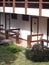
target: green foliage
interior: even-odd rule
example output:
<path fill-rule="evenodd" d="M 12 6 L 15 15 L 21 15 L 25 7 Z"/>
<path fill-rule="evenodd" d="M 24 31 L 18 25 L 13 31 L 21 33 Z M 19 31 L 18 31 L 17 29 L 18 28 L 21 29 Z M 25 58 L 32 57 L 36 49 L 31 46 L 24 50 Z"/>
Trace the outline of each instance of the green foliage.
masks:
<path fill-rule="evenodd" d="M 15 44 L 9 43 L 9 45 L 0 45 L 0 65 L 49 65 L 49 62 L 32 62 L 32 61 L 29 61 L 34 59 L 31 59 L 32 58 L 32 53 L 33 51 L 29 50 L 26 51 L 26 48 L 23 48 L 23 47 L 19 47 L 20 46 L 14 45 Z M 15 53 L 10 50 L 9 47 L 11 48 L 12 45 L 12 48 L 13 48 L 13 46 L 18 47 L 19 49 L 21 49 L 21 52 L 20 52 L 19 53 L 16 51 Z M 33 55 L 38 52 L 37 51 L 34 51 Z M 26 57 L 25 57 L 25 51 L 26 51 Z M 45 53 L 47 53 L 47 51 Z M 27 60 L 30 59 L 30 60 Z M 26 58 L 26 57 L 28 57 Z M 27 58 L 29 58 L 27 59 Z"/>
<path fill-rule="evenodd" d="M 12 44 L 12 45 L 7 46 L 7 50 L 13 53 L 14 53 L 22 51 L 22 48 L 16 45 Z"/>
<path fill-rule="evenodd" d="M 19 65 L 19 64 L 17 64 L 16 60 L 20 59 L 20 61 L 22 61 L 21 58 L 23 58 L 23 56 L 22 56 L 23 52 L 22 51 L 26 50 L 23 47 L 18 46 L 12 43 L 9 43 L 7 46 L 6 44 L 0 45 L 0 65 Z M 18 57 L 21 57 L 21 58 Z M 22 54 L 21 53 L 22 53 Z M 19 62 L 18 63 L 19 63 Z"/>
<path fill-rule="evenodd" d="M 33 61 L 38 62 L 42 62 L 49 61 L 49 49 L 47 49 L 40 51 L 41 50 L 36 50 L 30 51 L 32 50 L 27 50 L 26 53 L 25 53 L 27 58 Z"/>

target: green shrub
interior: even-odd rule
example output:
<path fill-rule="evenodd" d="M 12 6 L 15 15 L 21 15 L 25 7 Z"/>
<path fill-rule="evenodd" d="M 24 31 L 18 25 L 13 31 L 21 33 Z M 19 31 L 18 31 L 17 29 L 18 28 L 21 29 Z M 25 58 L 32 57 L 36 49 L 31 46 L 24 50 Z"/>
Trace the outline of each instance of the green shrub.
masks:
<path fill-rule="evenodd" d="M 12 45 L 7 46 L 7 50 L 13 53 L 17 53 L 16 52 L 22 51 L 21 47 L 20 47 L 16 45 L 12 44 Z"/>
<path fill-rule="evenodd" d="M 37 62 L 42 62 L 49 61 L 49 49 L 45 50 L 42 51 L 38 50 L 33 51 L 29 50 L 26 51 L 26 57 L 31 60 Z"/>

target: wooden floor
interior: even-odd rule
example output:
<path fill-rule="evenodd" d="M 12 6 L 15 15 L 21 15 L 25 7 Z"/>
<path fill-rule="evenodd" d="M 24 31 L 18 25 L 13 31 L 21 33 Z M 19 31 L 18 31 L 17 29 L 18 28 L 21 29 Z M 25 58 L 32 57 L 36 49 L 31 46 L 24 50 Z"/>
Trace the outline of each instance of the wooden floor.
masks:
<path fill-rule="evenodd" d="M 19 46 L 25 47 L 26 49 L 27 45 L 27 41 L 20 39 L 19 38 L 20 42 L 21 43 L 16 43 L 16 40 L 14 38 L 10 38 L 10 40 L 11 40 L 16 44 Z"/>

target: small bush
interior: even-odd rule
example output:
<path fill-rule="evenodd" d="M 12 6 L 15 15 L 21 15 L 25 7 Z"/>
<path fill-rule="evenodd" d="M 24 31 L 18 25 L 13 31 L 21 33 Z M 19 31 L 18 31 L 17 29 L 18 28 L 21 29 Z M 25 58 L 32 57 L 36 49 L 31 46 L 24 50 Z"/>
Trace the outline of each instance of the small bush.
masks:
<path fill-rule="evenodd" d="M 7 50 L 13 53 L 17 53 L 16 52 L 22 51 L 21 47 L 20 47 L 16 45 L 12 44 L 12 45 L 7 46 Z"/>
<path fill-rule="evenodd" d="M 49 61 L 49 49 L 45 50 L 42 51 L 38 50 L 33 51 L 29 50 L 26 51 L 26 57 L 31 60 L 37 62 L 42 62 Z"/>

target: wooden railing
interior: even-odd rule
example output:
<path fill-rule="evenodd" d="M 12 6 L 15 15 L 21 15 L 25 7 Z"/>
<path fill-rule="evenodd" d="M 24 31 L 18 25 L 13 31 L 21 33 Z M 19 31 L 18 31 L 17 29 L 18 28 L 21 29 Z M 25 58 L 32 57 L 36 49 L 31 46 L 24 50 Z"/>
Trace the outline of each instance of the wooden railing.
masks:
<path fill-rule="evenodd" d="M 41 45 L 43 45 L 42 42 L 43 42 L 42 38 L 43 34 L 31 34 L 33 35 L 28 35 L 27 38 L 27 45 L 29 49 L 31 46 L 31 42 L 41 42 Z M 36 40 L 32 40 L 32 37 L 36 37 L 37 36 L 37 39 Z M 38 39 L 39 35 L 40 37 L 40 39 Z"/>
<path fill-rule="evenodd" d="M 5 38 L 8 39 L 10 37 L 14 37 L 12 36 L 16 35 L 16 39 L 15 37 L 16 40 L 16 43 L 19 43 L 19 38 L 20 32 L 20 28 L 14 29 L 8 29 L 0 28 L 0 30 L 4 30 L 5 32 Z M 18 31 L 13 31 L 16 30 Z M 14 34 L 9 34 L 12 33 Z"/>
<path fill-rule="evenodd" d="M 16 43 L 19 43 L 19 38 L 20 32 L 19 34 L 20 28 L 16 29 L 9 29 L 5 30 L 5 35 L 7 40 L 9 37 L 14 37 L 12 36 L 16 35 Z M 13 30 L 18 30 L 18 32 L 17 32 Z M 12 33 L 14 34 L 9 34 Z"/>

